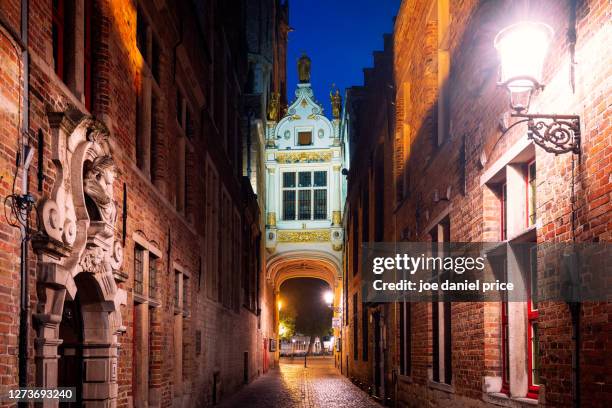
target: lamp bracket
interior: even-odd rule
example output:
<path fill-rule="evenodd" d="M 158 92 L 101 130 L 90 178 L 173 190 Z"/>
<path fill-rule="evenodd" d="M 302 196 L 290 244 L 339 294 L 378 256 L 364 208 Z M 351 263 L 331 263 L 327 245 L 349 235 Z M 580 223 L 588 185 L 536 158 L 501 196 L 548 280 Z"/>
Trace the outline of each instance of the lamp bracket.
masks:
<path fill-rule="evenodd" d="M 580 117 L 577 115 L 566 115 L 548 114 L 532 113 L 530 114 L 517 112 L 510 115 L 513 117 L 522 118 L 521 122 L 526 121 L 528 129 L 528 138 L 532 140 L 546 151 L 550 153 L 558 154 L 569 153 L 580 154 L 580 141 L 581 137 L 580 126 Z"/>

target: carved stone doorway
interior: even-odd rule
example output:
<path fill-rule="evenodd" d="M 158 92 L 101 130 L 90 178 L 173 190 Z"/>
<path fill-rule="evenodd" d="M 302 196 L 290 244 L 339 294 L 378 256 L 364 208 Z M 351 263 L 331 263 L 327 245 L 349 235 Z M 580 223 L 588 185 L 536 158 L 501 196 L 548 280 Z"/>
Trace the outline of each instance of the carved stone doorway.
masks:
<path fill-rule="evenodd" d="M 71 408 L 81 407 L 82 395 L 83 360 L 82 356 L 83 352 L 82 348 L 83 338 L 83 324 L 78 292 L 75 301 L 65 300 L 62 317 L 59 328 L 59 337 L 62 342 L 58 347 L 58 387 L 74 387 L 76 390 L 76 398 L 77 402 L 68 402 L 60 403 L 60 407 L 67 407 Z"/>

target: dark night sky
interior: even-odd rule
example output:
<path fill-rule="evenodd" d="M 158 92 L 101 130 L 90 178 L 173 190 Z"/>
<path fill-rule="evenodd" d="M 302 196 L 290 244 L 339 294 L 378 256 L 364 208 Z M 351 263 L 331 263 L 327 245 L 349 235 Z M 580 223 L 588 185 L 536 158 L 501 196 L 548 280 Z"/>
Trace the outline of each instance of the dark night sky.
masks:
<path fill-rule="evenodd" d="M 331 113 L 329 92 L 333 83 L 340 89 L 342 96 L 346 87 L 363 84 L 363 68 L 373 66 L 372 52 L 383 48 L 383 33 L 392 32 L 394 18 L 402 0 L 289 0 L 289 24 L 295 30 L 289 34 L 288 53 L 287 91 L 289 103 L 293 100 L 297 79 L 297 60 L 302 52 L 306 52 L 312 60 L 312 80 L 315 96 L 324 107 L 324 113 L 329 117 Z"/>

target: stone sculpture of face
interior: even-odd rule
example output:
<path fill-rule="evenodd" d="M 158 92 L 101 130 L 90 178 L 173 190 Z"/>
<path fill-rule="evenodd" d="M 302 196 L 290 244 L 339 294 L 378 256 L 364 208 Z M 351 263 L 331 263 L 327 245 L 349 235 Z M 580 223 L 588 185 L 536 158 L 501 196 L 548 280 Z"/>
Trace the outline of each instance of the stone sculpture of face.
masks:
<path fill-rule="evenodd" d="M 115 177 L 115 166 L 111 156 L 101 156 L 96 158 L 88 164 L 84 179 L 84 191 L 93 201 L 97 206 L 104 221 L 114 223 L 115 207 L 113 200 L 113 185 Z"/>

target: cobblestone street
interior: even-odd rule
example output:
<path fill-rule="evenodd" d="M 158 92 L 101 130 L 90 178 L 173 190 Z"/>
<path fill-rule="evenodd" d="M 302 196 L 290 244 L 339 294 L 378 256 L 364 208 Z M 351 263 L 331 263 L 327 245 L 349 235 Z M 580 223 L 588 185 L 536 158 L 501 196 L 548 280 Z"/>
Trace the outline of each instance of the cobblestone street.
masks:
<path fill-rule="evenodd" d="M 303 358 L 297 358 L 293 361 L 282 358 L 279 370 L 274 370 L 256 380 L 219 406 L 225 408 L 261 408 L 265 407 L 286 408 L 312 408 L 316 407 L 327 408 L 347 407 L 356 408 L 377 408 L 381 406 L 339 373 L 333 364 L 333 358 L 313 358 L 308 360 L 308 368 L 303 368 Z"/>

